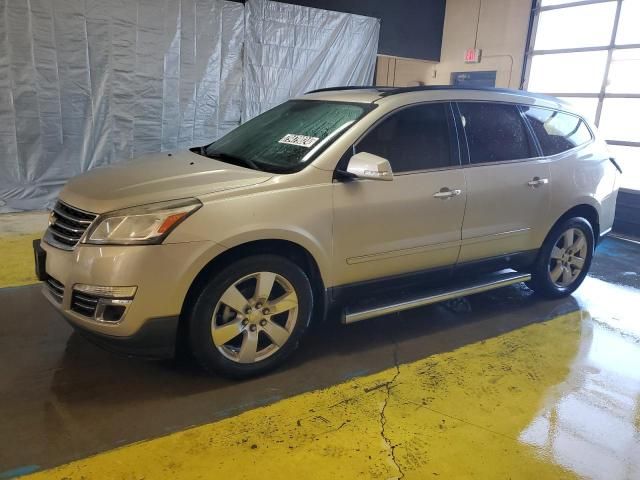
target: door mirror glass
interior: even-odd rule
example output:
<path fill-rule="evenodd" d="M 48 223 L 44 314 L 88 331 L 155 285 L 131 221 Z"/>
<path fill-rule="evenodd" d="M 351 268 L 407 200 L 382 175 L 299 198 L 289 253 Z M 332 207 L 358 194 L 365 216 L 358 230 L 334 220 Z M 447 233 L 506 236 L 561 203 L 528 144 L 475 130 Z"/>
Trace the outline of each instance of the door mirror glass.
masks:
<path fill-rule="evenodd" d="M 389 161 L 379 156 L 365 152 L 360 152 L 351 157 L 347 167 L 347 173 L 356 178 L 388 181 L 393 180 L 393 174 Z"/>

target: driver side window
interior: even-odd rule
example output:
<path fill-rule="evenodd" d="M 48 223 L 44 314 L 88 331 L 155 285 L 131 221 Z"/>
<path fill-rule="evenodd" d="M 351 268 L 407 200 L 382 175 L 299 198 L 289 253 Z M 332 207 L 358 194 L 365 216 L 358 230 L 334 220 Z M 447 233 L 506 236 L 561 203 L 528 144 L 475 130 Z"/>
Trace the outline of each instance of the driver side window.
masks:
<path fill-rule="evenodd" d="M 355 153 L 364 152 L 374 154 L 387 159 L 390 163 L 394 173 L 410 172 L 431 169 L 445 168 L 457 164 L 451 147 L 450 124 L 450 114 L 449 103 L 430 103 L 407 107 L 389 115 L 371 129 L 366 135 L 355 147 Z"/>

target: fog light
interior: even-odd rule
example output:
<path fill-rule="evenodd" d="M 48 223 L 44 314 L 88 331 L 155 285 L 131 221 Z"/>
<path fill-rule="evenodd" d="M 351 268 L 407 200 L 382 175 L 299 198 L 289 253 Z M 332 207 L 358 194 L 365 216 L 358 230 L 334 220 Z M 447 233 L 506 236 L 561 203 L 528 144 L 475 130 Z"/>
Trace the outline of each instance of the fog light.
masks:
<path fill-rule="evenodd" d="M 88 294 L 100 297 L 113 298 L 133 298 L 137 290 L 137 286 L 119 286 L 115 287 L 105 286 L 98 286 L 82 284 L 75 284 L 73 288 L 77 291 Z"/>
<path fill-rule="evenodd" d="M 128 309 L 132 302 L 137 289 L 137 286 L 121 287 L 96 286 L 81 284 L 74 284 L 70 308 L 76 313 L 100 322 L 115 323 L 120 322 L 124 317 Z"/>
<path fill-rule="evenodd" d="M 116 305 L 110 304 L 106 306 L 105 304 L 102 312 L 101 319 L 106 322 L 117 322 L 121 320 L 125 312 L 127 307 L 124 305 Z"/>

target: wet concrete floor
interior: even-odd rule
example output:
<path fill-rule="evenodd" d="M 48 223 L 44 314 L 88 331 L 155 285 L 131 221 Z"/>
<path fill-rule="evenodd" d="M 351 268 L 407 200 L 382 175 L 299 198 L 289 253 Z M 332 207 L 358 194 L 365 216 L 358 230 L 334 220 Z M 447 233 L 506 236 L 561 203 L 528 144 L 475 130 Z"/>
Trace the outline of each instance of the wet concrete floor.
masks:
<path fill-rule="evenodd" d="M 606 330 L 626 338 L 624 351 L 601 335 L 602 348 L 588 350 L 610 363 L 620 363 L 626 368 L 640 370 L 640 315 L 637 310 L 640 287 L 640 245 L 609 238 L 599 248 L 590 277 L 574 296 L 560 301 L 539 301 L 525 286 L 515 286 L 470 297 L 463 301 L 424 308 L 348 326 L 339 325 L 336 318 L 312 332 L 288 366 L 262 378 L 241 382 L 208 377 L 188 362 L 153 362 L 117 356 L 95 347 L 77 334 L 52 312 L 36 286 L 0 289 L 0 473 L 18 468 L 47 468 L 126 444 L 207 423 L 284 398 L 389 368 L 396 364 L 416 361 L 442 352 L 446 352 L 578 310 L 589 311 L 591 318 Z M 538 433 L 554 414 L 541 412 L 540 421 L 522 433 L 523 441 L 534 444 L 547 441 Z M 632 426 L 629 433 L 620 425 L 621 434 L 638 435 L 640 412 L 637 419 L 628 419 Z M 591 414 L 574 401 L 572 407 L 578 416 Z M 615 426 L 602 430 L 608 435 L 615 435 Z"/>

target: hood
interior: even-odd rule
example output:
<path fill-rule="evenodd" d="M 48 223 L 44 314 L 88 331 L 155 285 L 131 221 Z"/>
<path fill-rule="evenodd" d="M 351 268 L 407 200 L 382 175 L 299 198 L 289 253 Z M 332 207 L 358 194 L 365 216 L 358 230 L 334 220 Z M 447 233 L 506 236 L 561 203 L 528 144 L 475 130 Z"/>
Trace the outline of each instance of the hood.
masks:
<path fill-rule="evenodd" d="M 205 157 L 188 151 L 182 152 L 153 154 L 141 158 L 102 168 L 97 168 L 70 180 L 59 195 L 62 200 L 78 208 L 95 213 L 101 213 L 122 208 L 167 200 L 191 197 L 263 183 L 274 175 L 241 167 Z"/>

